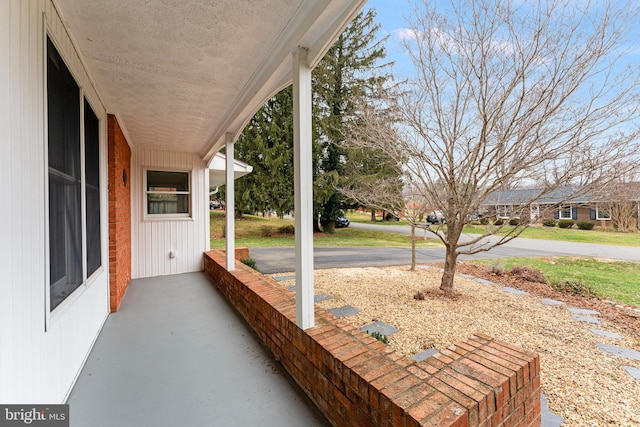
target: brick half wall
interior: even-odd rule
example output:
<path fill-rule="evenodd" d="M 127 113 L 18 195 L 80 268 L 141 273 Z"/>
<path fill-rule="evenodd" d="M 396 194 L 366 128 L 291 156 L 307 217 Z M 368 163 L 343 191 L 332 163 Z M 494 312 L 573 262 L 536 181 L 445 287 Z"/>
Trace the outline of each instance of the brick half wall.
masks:
<path fill-rule="evenodd" d="M 110 114 L 107 119 L 108 133 L 108 197 L 109 239 L 110 311 L 113 312 L 117 311 L 131 280 L 131 196 L 130 192 L 131 164 L 131 150 L 115 116 Z"/>
<path fill-rule="evenodd" d="M 540 367 L 538 355 L 480 334 L 474 336 L 420 362 L 393 350 L 352 325 L 316 306 L 315 312 L 316 326 L 304 331 L 295 324 L 295 295 L 271 279 L 239 263 L 233 272 L 226 272 L 224 255 L 220 250 L 205 253 L 204 268 L 219 290 L 231 303 L 272 353 L 333 425 L 340 426 L 525 426 L 539 426 L 541 422 L 540 407 Z"/>

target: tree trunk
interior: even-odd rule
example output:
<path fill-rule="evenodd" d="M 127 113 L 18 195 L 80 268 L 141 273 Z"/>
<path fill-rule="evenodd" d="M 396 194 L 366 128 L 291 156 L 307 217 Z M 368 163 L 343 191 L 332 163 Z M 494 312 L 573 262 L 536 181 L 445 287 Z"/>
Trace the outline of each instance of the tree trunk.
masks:
<path fill-rule="evenodd" d="M 319 214 L 318 216 L 315 212 L 314 214 L 313 221 L 313 231 L 319 233 L 322 231 L 320 227 L 319 218 Z"/>
<path fill-rule="evenodd" d="M 457 258 L 458 255 L 456 251 L 455 246 L 447 246 L 446 248 L 445 263 L 443 275 L 441 281 L 440 289 L 447 295 L 452 296 L 453 294 L 453 285 L 456 268 Z"/>
<path fill-rule="evenodd" d="M 410 271 L 415 271 L 416 265 L 416 251 L 415 245 L 416 247 L 415 240 L 415 225 L 413 222 L 411 225 L 411 266 Z"/>
<path fill-rule="evenodd" d="M 376 212 L 375 208 L 372 208 L 371 211 L 371 222 L 375 222 L 376 220 Z"/>

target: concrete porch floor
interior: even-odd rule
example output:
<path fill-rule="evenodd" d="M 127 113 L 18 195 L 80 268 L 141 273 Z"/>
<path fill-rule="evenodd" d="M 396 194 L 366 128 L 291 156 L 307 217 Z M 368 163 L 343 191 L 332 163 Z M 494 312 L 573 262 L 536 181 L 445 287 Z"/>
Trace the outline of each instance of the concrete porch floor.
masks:
<path fill-rule="evenodd" d="M 71 426 L 239 426 L 325 426 L 329 423 L 278 364 L 227 302 L 218 292 L 203 272 L 133 280 L 118 312 L 109 316 L 69 398 Z"/>

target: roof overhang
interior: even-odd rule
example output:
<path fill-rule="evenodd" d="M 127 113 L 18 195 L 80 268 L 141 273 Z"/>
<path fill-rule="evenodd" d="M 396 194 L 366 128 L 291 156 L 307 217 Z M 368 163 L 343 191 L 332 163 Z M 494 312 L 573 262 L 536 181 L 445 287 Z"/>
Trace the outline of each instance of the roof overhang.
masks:
<path fill-rule="evenodd" d="M 210 191 L 212 191 L 226 183 L 226 155 L 218 151 L 211 160 L 209 167 L 209 183 Z M 239 160 L 234 159 L 234 180 L 239 178 L 252 172 L 253 167 Z"/>
<path fill-rule="evenodd" d="M 224 144 L 228 133 L 235 140 L 253 114 L 272 96 L 292 82 L 292 54 L 299 46 L 308 49 L 309 66 L 315 66 L 340 33 L 363 6 L 366 0 L 271 0 L 250 1 L 230 0 L 184 0 L 172 2 L 140 0 L 53 0 L 88 70 L 108 112 L 116 114 L 133 147 L 196 153 L 208 164 Z"/>

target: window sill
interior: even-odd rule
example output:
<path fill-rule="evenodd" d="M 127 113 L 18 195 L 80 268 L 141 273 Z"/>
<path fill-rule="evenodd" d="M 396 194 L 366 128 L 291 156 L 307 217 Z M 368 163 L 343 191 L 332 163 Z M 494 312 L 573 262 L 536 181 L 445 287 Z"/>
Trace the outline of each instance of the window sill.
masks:
<path fill-rule="evenodd" d="M 174 215 L 162 215 L 145 215 L 143 219 L 144 222 L 154 222 L 158 221 L 162 222 L 171 221 L 193 221 L 193 217 L 189 215 L 190 216 Z"/>

